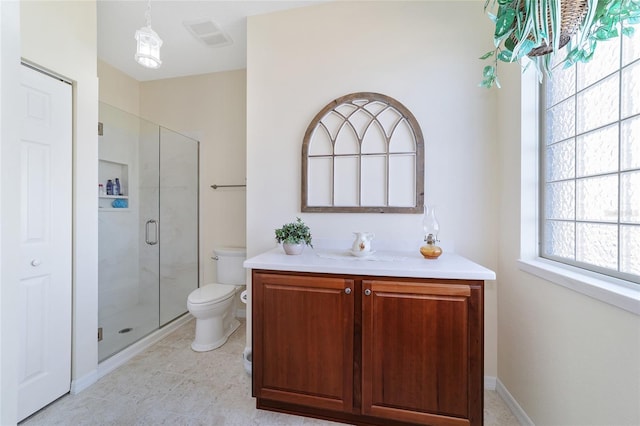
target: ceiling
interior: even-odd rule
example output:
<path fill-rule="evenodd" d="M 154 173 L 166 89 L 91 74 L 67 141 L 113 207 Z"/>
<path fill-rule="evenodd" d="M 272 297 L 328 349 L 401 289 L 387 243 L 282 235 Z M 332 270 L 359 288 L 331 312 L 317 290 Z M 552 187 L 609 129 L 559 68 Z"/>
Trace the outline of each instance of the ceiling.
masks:
<path fill-rule="evenodd" d="M 301 0 L 297 1 L 261 0 L 254 1 L 234 0 L 227 1 L 211 0 L 201 1 L 179 0 L 155 0 L 151 2 L 151 26 L 163 41 L 161 52 L 162 66 L 157 69 L 147 69 L 138 64 L 134 59 L 136 44 L 134 37 L 136 30 L 146 25 L 145 13 L 149 3 L 145 0 L 97 0 L 97 32 L 98 58 L 139 81 L 145 81 L 231 70 L 246 68 L 246 46 L 247 16 L 259 15 L 287 9 L 306 6 L 328 0 Z M 230 45 L 215 47 L 208 46 L 193 36 L 182 23 L 205 18 L 212 20 L 233 41 Z"/>

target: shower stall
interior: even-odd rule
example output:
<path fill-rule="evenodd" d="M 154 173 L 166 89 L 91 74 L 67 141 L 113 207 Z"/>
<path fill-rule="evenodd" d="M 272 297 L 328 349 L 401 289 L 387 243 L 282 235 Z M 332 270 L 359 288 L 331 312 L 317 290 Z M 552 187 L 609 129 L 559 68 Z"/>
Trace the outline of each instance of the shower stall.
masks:
<path fill-rule="evenodd" d="M 99 184 L 97 189 L 99 226 L 99 306 L 98 353 L 101 362 L 186 313 L 188 294 L 198 287 L 198 184 L 199 142 L 106 104 L 99 103 Z"/>

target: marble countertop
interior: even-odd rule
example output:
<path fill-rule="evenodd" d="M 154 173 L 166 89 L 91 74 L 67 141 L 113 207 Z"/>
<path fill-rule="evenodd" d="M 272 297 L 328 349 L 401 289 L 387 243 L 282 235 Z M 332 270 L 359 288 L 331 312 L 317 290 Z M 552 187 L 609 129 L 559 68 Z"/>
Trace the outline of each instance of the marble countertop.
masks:
<path fill-rule="evenodd" d="M 419 252 L 384 250 L 378 250 L 365 257 L 357 257 L 352 255 L 349 250 L 330 248 L 316 248 L 306 247 L 301 255 L 287 255 L 280 246 L 246 260 L 243 265 L 248 269 L 255 269 L 296 272 L 327 273 L 358 275 L 421 278 L 456 279 L 487 280 L 496 280 L 495 272 L 454 253 L 445 251 L 438 259 L 433 260 L 423 258 Z"/>

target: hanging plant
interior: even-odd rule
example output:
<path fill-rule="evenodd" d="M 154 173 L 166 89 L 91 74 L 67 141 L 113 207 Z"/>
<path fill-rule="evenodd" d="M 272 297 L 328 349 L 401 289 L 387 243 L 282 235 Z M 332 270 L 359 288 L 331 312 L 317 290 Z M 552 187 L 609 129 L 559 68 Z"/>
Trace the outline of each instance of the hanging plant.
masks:
<path fill-rule="evenodd" d="M 491 59 L 493 63 L 484 67 L 481 87 L 500 87 L 497 72 L 498 62 L 519 62 L 526 56 L 532 59 L 541 80 L 544 74 L 550 75 L 553 56 L 566 45 L 567 54 L 560 62 L 567 68 L 578 62 L 587 62 L 592 59 L 598 43 L 621 35 L 632 36 L 635 28 L 631 25 L 640 23 L 640 0 L 486 0 L 484 8 L 495 25 L 494 38 L 494 49 L 481 56 L 483 60 Z M 488 8 L 495 10 L 495 14 L 490 12 Z"/>

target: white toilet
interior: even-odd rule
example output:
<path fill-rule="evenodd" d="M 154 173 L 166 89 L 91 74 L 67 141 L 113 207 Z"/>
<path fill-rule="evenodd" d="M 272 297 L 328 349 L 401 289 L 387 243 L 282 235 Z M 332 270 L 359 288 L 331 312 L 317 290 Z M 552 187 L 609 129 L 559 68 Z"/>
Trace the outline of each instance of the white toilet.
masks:
<path fill-rule="evenodd" d="M 215 349 L 223 345 L 240 324 L 235 317 L 236 301 L 235 296 L 245 283 L 245 271 L 243 267 L 243 263 L 246 257 L 246 248 L 220 248 L 214 250 L 214 259 L 217 259 L 217 278 L 215 283 L 205 285 L 195 290 L 189 294 L 187 304 L 188 310 L 196 319 L 195 339 L 190 346 L 195 351 L 202 352 Z"/>

